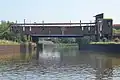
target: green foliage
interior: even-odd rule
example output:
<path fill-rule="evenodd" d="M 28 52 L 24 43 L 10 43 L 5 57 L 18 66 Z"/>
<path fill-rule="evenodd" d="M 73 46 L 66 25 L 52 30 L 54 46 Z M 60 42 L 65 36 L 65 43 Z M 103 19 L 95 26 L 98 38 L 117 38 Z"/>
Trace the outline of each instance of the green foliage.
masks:
<path fill-rule="evenodd" d="M 31 39 L 30 35 L 29 37 L 28 35 L 28 41 L 27 39 L 28 43 Z"/>
<path fill-rule="evenodd" d="M 120 42 L 90 42 L 90 44 L 120 44 Z"/>
<path fill-rule="evenodd" d="M 65 48 L 69 48 L 78 47 L 78 44 L 76 43 L 61 43 L 57 45 L 59 46 L 57 47 Z"/>
<path fill-rule="evenodd" d="M 114 29 L 113 27 L 113 33 L 116 34 L 120 34 L 120 29 Z"/>
<path fill-rule="evenodd" d="M 57 41 L 59 43 L 75 43 L 75 39 L 71 38 L 58 38 Z"/>
<path fill-rule="evenodd" d="M 2 21 L 1 21 L 0 28 L 0 39 L 7 39 L 8 40 L 9 39 L 11 34 L 10 30 L 9 26 L 10 28 L 10 22 Z"/>
<path fill-rule="evenodd" d="M 10 31 L 10 27 L 13 22 L 5 21 L 1 21 L 0 28 L 0 39 L 8 40 L 18 42 L 26 42 L 27 41 L 27 37 L 25 35 L 18 33 L 14 33 Z"/>
<path fill-rule="evenodd" d="M 19 45 L 19 43 L 11 41 L 5 40 L 0 40 L 0 45 Z"/>

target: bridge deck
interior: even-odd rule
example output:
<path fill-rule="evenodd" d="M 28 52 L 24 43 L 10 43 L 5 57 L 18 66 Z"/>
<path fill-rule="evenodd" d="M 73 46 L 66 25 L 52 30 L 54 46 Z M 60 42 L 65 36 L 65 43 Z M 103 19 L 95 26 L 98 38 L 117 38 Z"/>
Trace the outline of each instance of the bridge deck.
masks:
<path fill-rule="evenodd" d="M 38 34 L 34 34 L 30 36 L 37 37 L 83 37 L 83 35 L 42 35 Z"/>
<path fill-rule="evenodd" d="M 37 34 L 33 34 L 30 36 L 37 37 L 80 37 L 87 36 L 96 35 L 94 34 L 87 34 L 81 35 L 83 34 L 75 35 L 45 35 Z"/>
<path fill-rule="evenodd" d="M 83 23 L 79 22 L 81 23 L 16 23 L 11 25 L 11 30 L 17 33 L 20 33 L 30 35 L 36 37 L 79 37 L 88 36 L 95 35 L 95 23 Z"/>

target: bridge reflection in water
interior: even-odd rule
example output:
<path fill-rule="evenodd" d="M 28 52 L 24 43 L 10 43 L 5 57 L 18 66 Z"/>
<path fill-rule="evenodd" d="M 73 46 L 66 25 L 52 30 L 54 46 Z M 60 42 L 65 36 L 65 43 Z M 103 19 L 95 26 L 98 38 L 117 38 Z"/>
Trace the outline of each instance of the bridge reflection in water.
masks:
<path fill-rule="evenodd" d="M 101 53 L 85 52 L 81 52 L 76 49 L 77 48 L 72 48 L 58 49 L 52 48 L 54 49 L 47 49 L 42 52 L 44 53 L 40 53 L 39 58 L 39 62 L 48 67 L 51 67 L 55 69 L 60 68 L 60 69 L 63 68 L 71 70 L 71 69 L 75 68 L 76 73 L 77 72 L 79 71 L 84 74 L 85 74 L 87 79 L 93 78 L 97 80 L 104 79 L 112 79 L 116 77 L 114 77 L 117 73 L 114 68 L 115 68 L 115 67 L 120 65 L 120 64 L 119 60 L 120 61 L 119 57 L 115 57 L 120 55 L 116 54 Z M 119 78 L 120 80 L 120 77 Z"/>

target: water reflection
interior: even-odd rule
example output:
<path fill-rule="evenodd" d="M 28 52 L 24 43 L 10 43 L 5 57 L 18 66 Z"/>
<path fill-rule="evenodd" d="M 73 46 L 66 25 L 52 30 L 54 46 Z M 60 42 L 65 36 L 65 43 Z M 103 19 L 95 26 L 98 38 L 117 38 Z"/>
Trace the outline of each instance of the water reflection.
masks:
<path fill-rule="evenodd" d="M 85 52 L 81 52 L 76 49 L 72 48 L 73 49 L 69 48 L 71 49 L 64 48 L 64 49 L 59 50 L 59 53 L 58 51 L 49 53 L 49 51 L 45 53 L 44 53 L 39 57 L 43 57 L 42 55 L 47 53 L 48 54 L 50 55 L 51 59 L 53 59 L 52 57 L 56 54 L 58 55 L 56 56 L 57 58 L 59 54 L 59 60 L 57 61 L 61 62 L 58 64 L 65 67 L 71 67 L 68 69 L 70 69 L 77 66 L 78 67 L 80 67 L 84 65 L 84 68 L 88 69 L 87 68 L 91 69 L 89 68 L 93 69 L 93 72 L 91 72 L 95 75 L 91 77 L 94 77 L 95 80 L 108 79 L 112 79 L 113 77 L 111 76 L 115 75 L 113 73 L 113 67 L 116 66 L 115 63 L 116 63 L 115 59 L 116 61 L 117 57 L 115 57 L 120 55 L 116 54 L 115 54 L 113 58 L 111 55 L 112 54 L 101 53 L 97 53 Z M 119 62 L 117 65 L 120 65 Z M 118 60 L 120 60 L 119 58 Z M 48 60 L 48 57 L 47 58 Z"/>
<path fill-rule="evenodd" d="M 60 58 L 60 51 L 59 53 L 55 47 L 49 47 L 51 46 L 47 47 L 49 46 L 44 46 L 44 50 L 42 51 L 43 52 L 39 51 L 39 59 L 49 59 L 58 58 L 56 59 Z"/>
<path fill-rule="evenodd" d="M 0 80 L 10 80 L 11 77 L 12 79 L 13 80 L 17 80 L 15 79 L 19 78 L 19 80 L 120 80 L 120 59 L 120 55 L 118 54 L 101 53 L 85 52 L 81 52 L 76 48 L 66 48 L 62 49 L 56 48 L 45 48 L 43 52 L 39 52 L 39 59 L 37 62 L 33 59 L 31 62 L 23 63 L 17 63 L 17 66 L 14 64 L 7 66 L 9 65 L 4 65 L 4 69 L 4 71 L 1 71 L 0 72 Z M 3 67 L 0 67 L 0 71 L 1 70 L 3 69 Z M 3 66 L 2 64 L 1 66 Z"/>

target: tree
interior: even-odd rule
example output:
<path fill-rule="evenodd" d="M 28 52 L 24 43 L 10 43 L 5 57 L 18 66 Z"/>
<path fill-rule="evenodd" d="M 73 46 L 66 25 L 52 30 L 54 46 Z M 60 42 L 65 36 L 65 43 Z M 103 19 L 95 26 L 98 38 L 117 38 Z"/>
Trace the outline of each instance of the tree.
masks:
<path fill-rule="evenodd" d="M 1 21 L 0 28 L 0 39 L 5 39 L 3 38 L 8 39 L 10 31 L 10 22 L 9 21 L 5 22 L 7 21 Z"/>
<path fill-rule="evenodd" d="M 5 21 L 1 21 L 0 28 L 0 39 L 4 39 L 9 40 L 20 42 L 26 42 L 27 41 L 27 37 L 24 35 L 19 33 L 15 33 L 10 31 L 10 27 L 13 22 Z"/>

